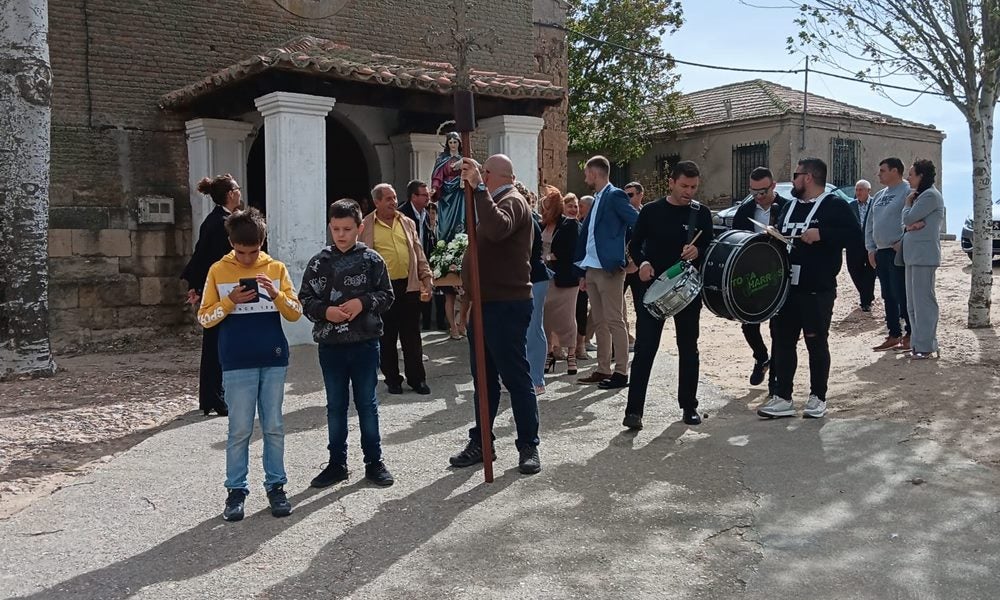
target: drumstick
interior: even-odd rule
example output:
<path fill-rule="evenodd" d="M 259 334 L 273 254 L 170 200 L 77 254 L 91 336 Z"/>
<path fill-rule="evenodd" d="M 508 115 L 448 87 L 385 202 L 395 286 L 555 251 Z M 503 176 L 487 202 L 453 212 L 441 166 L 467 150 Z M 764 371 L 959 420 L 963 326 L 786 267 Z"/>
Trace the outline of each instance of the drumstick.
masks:
<path fill-rule="evenodd" d="M 691 240 L 688 245 L 693 245 L 697 241 L 701 234 L 702 234 L 703 230 L 699 229 L 695 235 Z"/>

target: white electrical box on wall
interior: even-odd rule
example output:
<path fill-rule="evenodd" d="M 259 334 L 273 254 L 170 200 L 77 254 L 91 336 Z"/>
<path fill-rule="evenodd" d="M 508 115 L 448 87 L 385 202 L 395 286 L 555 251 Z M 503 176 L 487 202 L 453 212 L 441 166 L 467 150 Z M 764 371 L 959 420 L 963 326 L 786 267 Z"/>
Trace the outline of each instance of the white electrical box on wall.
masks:
<path fill-rule="evenodd" d="M 174 202 L 173 198 L 164 196 L 143 196 L 138 198 L 139 218 L 139 224 L 174 224 Z"/>

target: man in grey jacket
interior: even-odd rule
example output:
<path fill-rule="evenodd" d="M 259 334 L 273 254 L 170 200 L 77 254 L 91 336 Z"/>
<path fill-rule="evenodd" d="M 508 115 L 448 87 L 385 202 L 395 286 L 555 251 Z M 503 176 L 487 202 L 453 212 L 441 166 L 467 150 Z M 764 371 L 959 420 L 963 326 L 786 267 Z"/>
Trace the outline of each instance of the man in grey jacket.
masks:
<path fill-rule="evenodd" d="M 876 270 L 884 303 L 888 335 L 882 343 L 873 347 L 874 351 L 899 350 L 909 350 L 911 327 L 906 304 L 905 279 L 904 268 L 895 264 L 900 241 L 903 235 L 901 215 L 905 200 L 910 192 L 910 185 L 903 179 L 904 167 L 901 159 L 892 157 L 879 162 L 878 180 L 886 187 L 875 195 L 871 202 L 865 228 L 865 243 L 870 263 Z M 905 336 L 900 325 L 901 317 L 905 322 Z"/>

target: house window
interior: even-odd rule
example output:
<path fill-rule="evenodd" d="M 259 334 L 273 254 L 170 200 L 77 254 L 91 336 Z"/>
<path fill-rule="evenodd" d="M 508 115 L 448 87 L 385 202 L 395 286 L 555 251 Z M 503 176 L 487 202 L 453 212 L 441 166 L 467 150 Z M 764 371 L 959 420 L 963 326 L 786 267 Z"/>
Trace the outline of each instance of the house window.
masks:
<path fill-rule="evenodd" d="M 667 155 L 658 155 L 656 158 L 656 170 L 658 178 L 665 181 L 669 176 L 671 170 L 681 159 L 679 154 L 671 154 Z"/>
<path fill-rule="evenodd" d="M 828 182 L 837 187 L 852 185 L 860 178 L 860 161 L 861 147 L 860 140 L 856 140 L 841 138 L 831 138 L 832 158 Z"/>
<path fill-rule="evenodd" d="M 609 177 L 610 183 L 616 187 L 621 188 L 631 181 L 631 173 L 630 164 L 626 161 L 624 162 L 612 162 L 611 169 Z"/>
<path fill-rule="evenodd" d="M 768 167 L 769 147 L 768 142 L 756 142 L 733 146 L 733 171 L 732 192 L 733 202 L 740 200 L 745 196 L 750 174 L 755 167 Z"/>

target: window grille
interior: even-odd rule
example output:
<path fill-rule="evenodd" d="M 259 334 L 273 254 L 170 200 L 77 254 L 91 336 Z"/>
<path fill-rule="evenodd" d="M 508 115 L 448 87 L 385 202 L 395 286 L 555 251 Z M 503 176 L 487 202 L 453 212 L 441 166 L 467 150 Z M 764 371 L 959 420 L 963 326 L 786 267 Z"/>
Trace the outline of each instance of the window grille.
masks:
<path fill-rule="evenodd" d="M 757 167 L 768 167 L 769 149 L 769 142 L 756 142 L 733 146 L 733 171 L 732 192 L 733 202 L 739 201 L 745 196 L 751 171 Z"/>
<path fill-rule="evenodd" d="M 860 140 L 855 140 L 843 138 L 831 138 L 831 168 L 827 181 L 837 187 L 854 185 L 860 177 L 860 161 L 861 147 Z"/>

